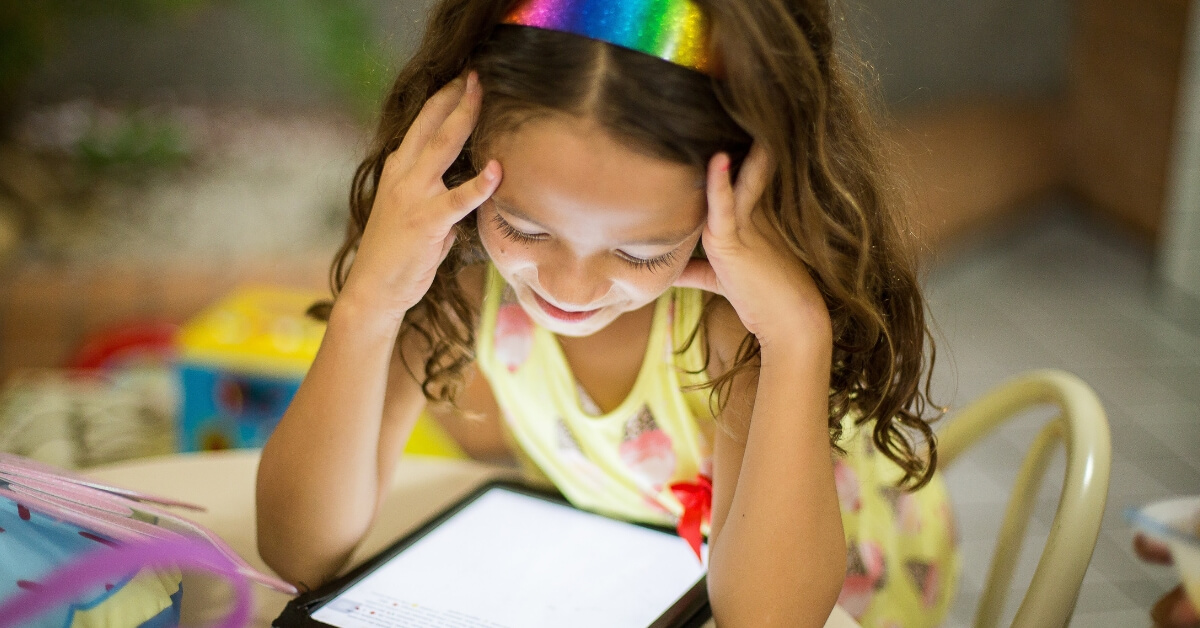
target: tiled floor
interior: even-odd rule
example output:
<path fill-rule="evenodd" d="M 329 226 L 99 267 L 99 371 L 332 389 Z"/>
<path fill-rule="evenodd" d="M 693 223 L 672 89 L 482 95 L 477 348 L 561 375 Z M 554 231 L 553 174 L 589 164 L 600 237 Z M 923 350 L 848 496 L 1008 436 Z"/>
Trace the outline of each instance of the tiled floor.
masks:
<path fill-rule="evenodd" d="M 939 360 L 934 372 L 937 401 L 959 407 L 1012 375 L 1032 368 L 1051 367 L 1072 371 L 1093 386 L 1104 404 L 1112 431 L 1113 461 L 1109 498 L 1101 533 L 1077 603 L 1074 626 L 1136 628 L 1150 625 L 1147 613 L 1154 601 L 1178 582 L 1171 568 L 1140 563 L 1131 550 L 1131 532 L 1123 516 L 1124 508 L 1175 495 L 1200 494 L 1200 337 L 1168 321 L 1155 310 L 1151 294 L 1151 251 L 1075 212 L 1068 200 L 1042 202 L 1027 220 L 979 236 L 951 251 L 941 252 L 927 279 L 928 297 L 938 330 Z M 1031 414 L 997 431 L 945 471 L 962 528 L 963 575 L 948 626 L 969 626 L 992 553 L 1004 505 L 1022 457 L 1047 414 Z M 1034 568 L 1052 521 L 1063 471 L 1061 452 L 1051 467 L 1018 569 L 1003 625 L 1009 624 Z"/>

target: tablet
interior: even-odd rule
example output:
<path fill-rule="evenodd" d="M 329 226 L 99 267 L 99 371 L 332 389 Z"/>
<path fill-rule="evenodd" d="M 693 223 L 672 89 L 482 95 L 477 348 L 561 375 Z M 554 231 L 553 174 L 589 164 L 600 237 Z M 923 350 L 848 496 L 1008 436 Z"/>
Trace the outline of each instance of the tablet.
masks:
<path fill-rule="evenodd" d="M 278 627 L 395 628 L 413 626 L 455 628 L 559 628 L 563 627 L 656 628 L 700 626 L 711 617 L 705 583 L 706 570 L 687 543 L 670 530 L 616 520 L 572 507 L 563 499 L 506 480 L 488 483 L 343 577 L 292 601 L 273 625 Z"/>

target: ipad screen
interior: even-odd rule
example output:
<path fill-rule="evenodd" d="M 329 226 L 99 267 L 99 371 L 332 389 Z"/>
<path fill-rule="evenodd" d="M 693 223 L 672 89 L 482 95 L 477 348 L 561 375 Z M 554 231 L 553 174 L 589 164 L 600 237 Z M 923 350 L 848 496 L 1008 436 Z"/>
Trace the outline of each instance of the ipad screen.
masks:
<path fill-rule="evenodd" d="M 453 628 L 647 627 L 698 583 L 706 572 L 686 543 L 677 536 L 611 519 L 496 486 L 315 611 L 312 618 L 338 628 L 382 628 L 422 626 Z"/>

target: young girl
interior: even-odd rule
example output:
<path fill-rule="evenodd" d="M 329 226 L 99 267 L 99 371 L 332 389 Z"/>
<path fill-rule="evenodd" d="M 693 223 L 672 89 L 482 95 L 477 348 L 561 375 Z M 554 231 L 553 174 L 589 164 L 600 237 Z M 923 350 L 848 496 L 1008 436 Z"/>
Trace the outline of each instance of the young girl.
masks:
<path fill-rule="evenodd" d="M 933 474 L 936 455 L 921 386 L 926 335 L 923 302 L 863 98 L 850 81 L 824 0 L 441 0 L 431 15 L 424 40 L 391 89 L 373 148 L 354 177 L 348 237 L 333 266 L 334 302 L 314 309 L 329 325 L 315 362 L 262 455 L 257 490 L 260 554 L 280 575 L 309 588 L 334 576 L 367 531 L 410 432 L 425 406 L 476 458 L 515 458 L 581 507 L 628 519 L 678 526 L 685 537 L 708 537 L 708 594 L 719 626 L 821 625 L 837 601 L 867 626 L 921 626 L 939 623 L 951 598 L 957 565 L 944 489 Z"/>

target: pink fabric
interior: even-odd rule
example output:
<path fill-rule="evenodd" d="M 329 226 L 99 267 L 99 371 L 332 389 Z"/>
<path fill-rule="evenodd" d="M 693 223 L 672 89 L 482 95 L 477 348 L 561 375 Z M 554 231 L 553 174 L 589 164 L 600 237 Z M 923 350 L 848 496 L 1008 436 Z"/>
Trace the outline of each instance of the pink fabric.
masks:
<path fill-rule="evenodd" d="M 121 578 L 145 568 L 166 568 L 175 567 L 209 572 L 223 576 L 230 582 L 235 594 L 234 609 L 218 626 L 222 628 L 242 627 L 248 623 L 251 610 L 251 595 L 248 581 L 228 558 L 214 547 L 204 541 L 180 537 L 173 539 L 157 539 L 139 543 L 125 544 L 116 548 L 100 547 L 58 569 L 39 581 L 39 586 L 25 589 L 0 606 L 0 627 L 17 626 L 60 604 L 66 603 L 98 583 Z"/>
<path fill-rule="evenodd" d="M 122 542 L 195 538 L 209 544 L 245 577 L 262 585 L 293 595 L 297 592 L 293 586 L 277 578 L 261 573 L 248 564 L 218 536 L 207 529 L 155 504 L 181 506 L 195 510 L 203 508 L 171 500 L 111 487 L 86 480 L 75 474 L 15 455 L 0 453 L 0 495 L 50 516 Z M 131 518 L 133 508 L 171 524 L 183 533 Z"/>

